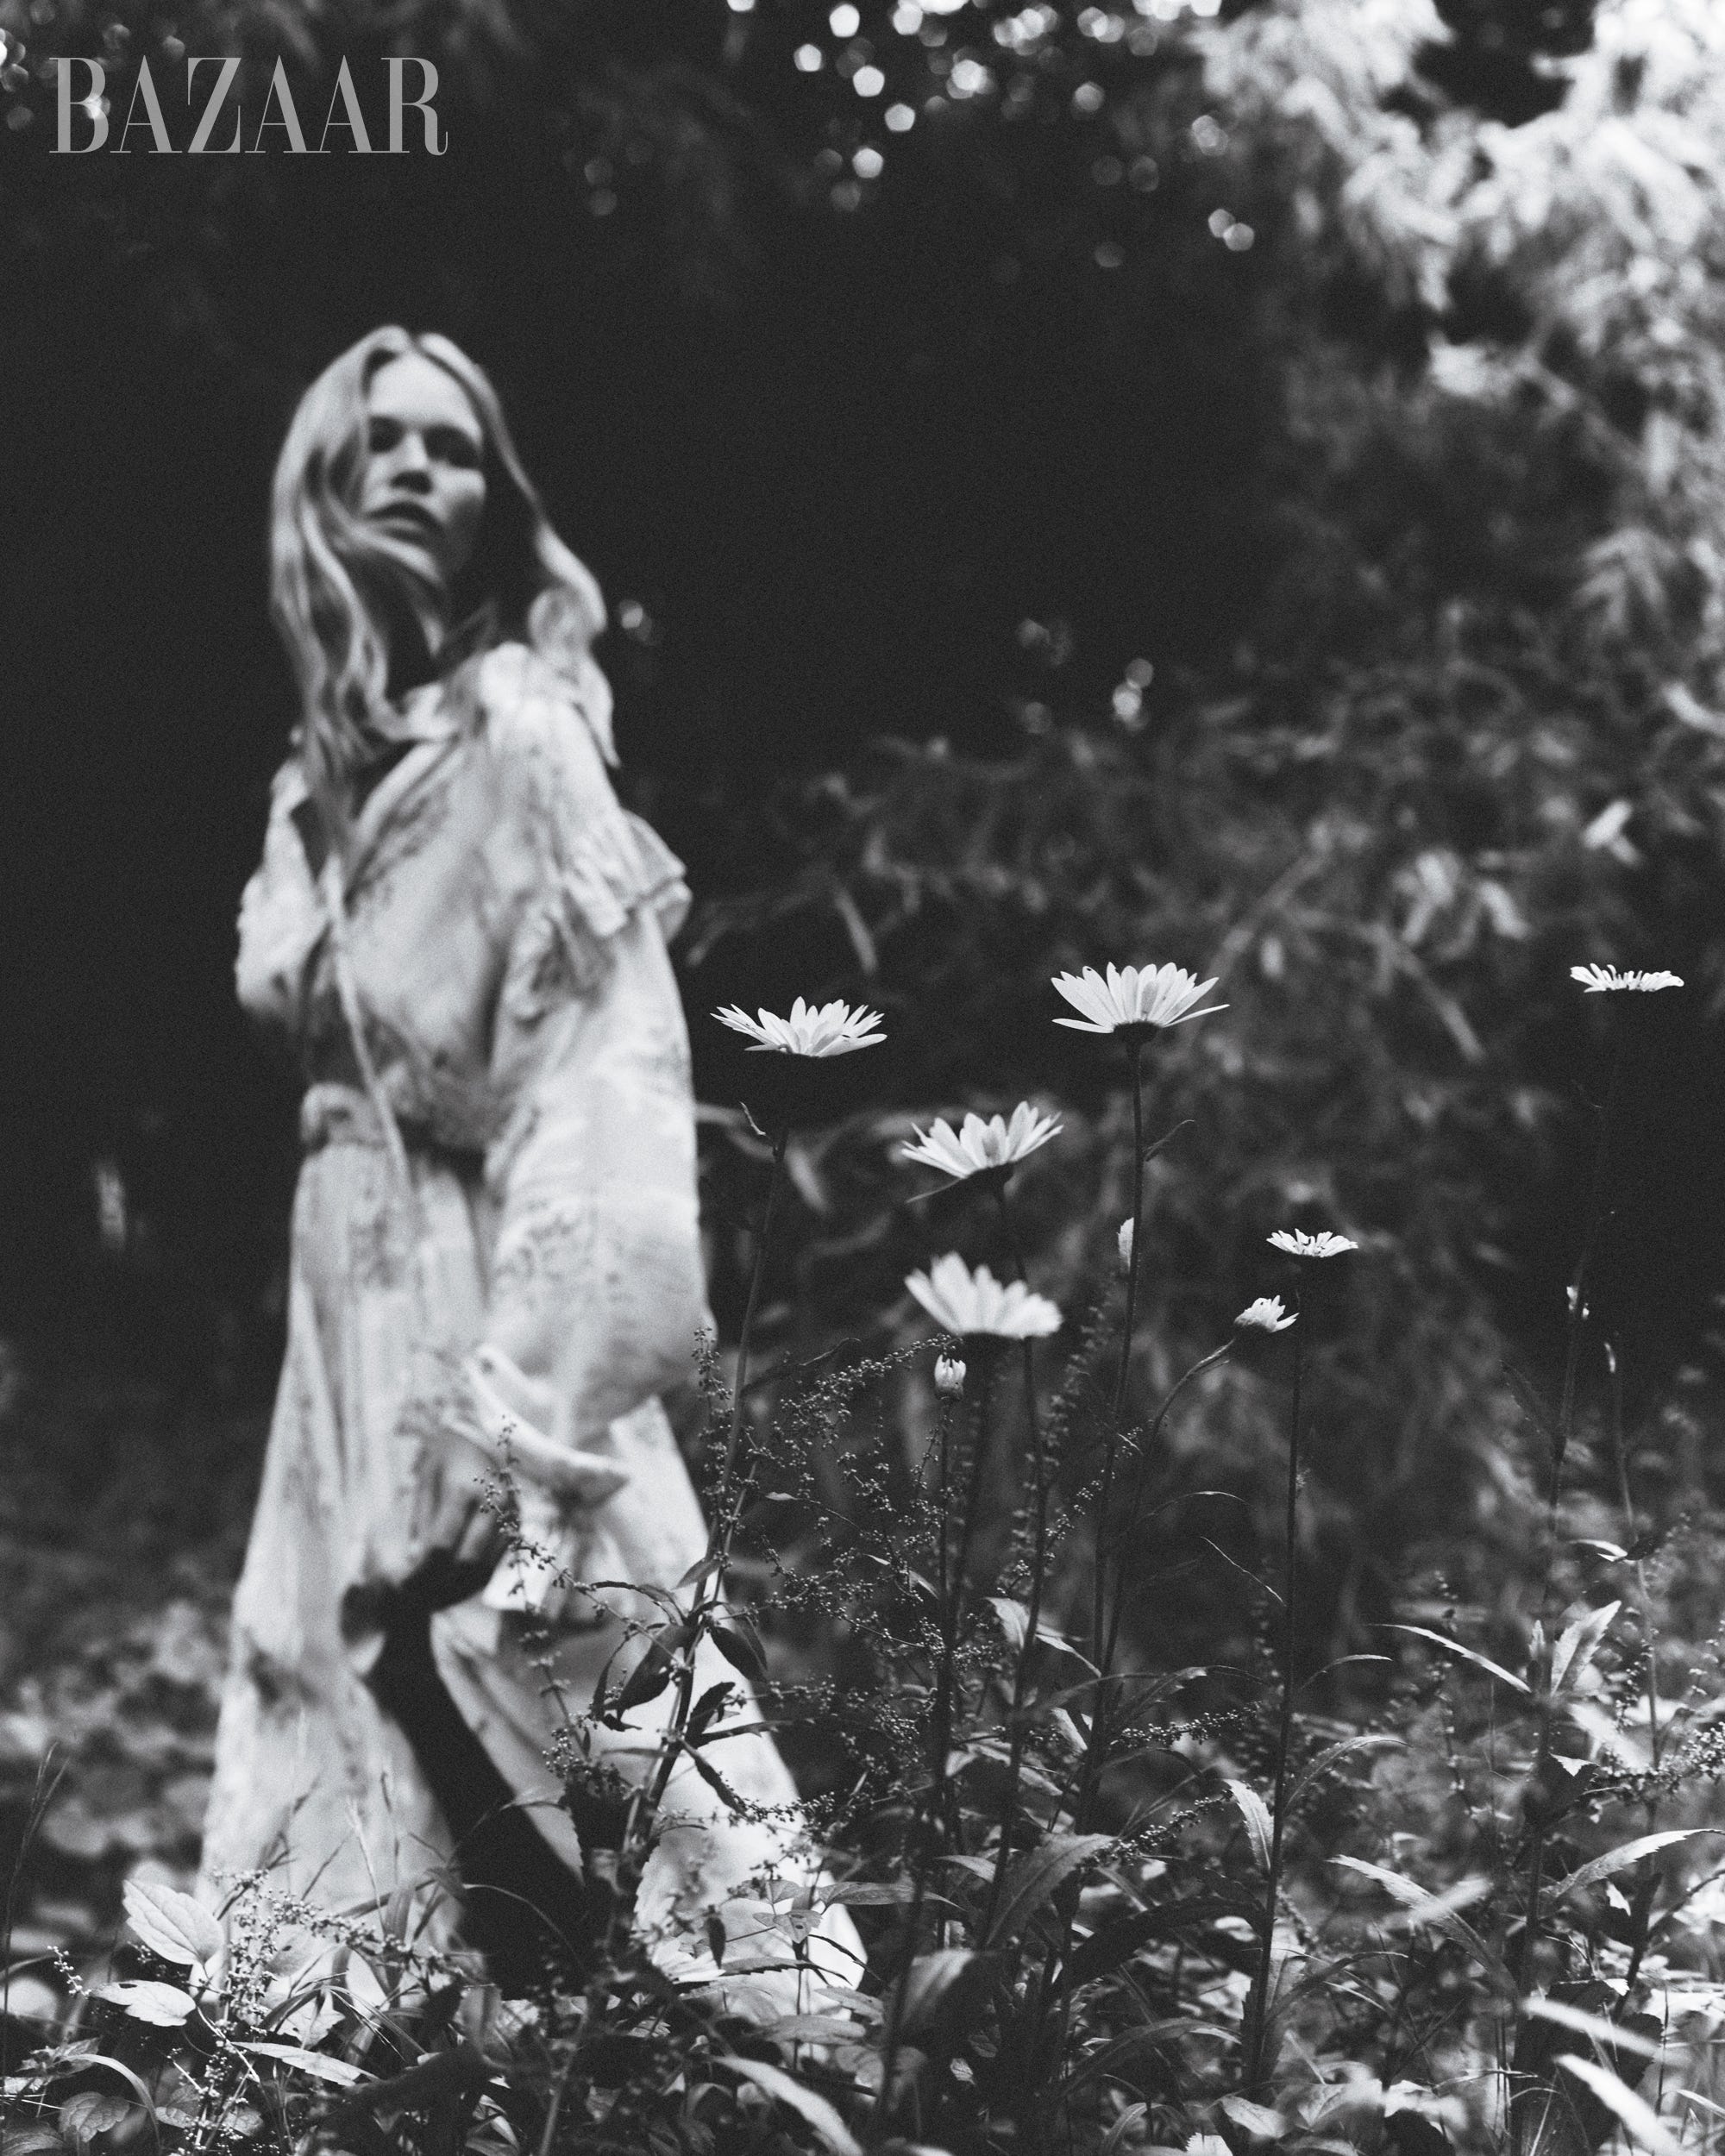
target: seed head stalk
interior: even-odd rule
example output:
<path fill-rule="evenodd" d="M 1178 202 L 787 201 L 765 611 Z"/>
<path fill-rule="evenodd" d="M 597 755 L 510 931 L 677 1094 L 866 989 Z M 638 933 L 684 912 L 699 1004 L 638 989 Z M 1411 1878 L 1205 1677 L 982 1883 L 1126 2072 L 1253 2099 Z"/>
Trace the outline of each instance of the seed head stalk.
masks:
<path fill-rule="evenodd" d="M 1301 1297 L 1297 1283 L 1294 1290 L 1295 1324 L 1285 1512 L 1280 1699 L 1271 1816 L 1271 1839 L 1266 1875 L 1259 1959 L 1243 2034 L 1243 2093 L 1252 2097 L 1260 2084 L 1273 1964 L 1275 1931 L 1282 1877 L 1288 1780 L 1294 1719 L 1300 1448 L 1303 1360 L 1303 1326 L 1299 1324 Z"/>
<path fill-rule="evenodd" d="M 1144 1484 L 1149 1461 L 1174 1401 L 1191 1382 L 1226 1358 L 1232 1343 L 1223 1343 L 1187 1369 L 1164 1395 L 1151 1424 L 1130 1520 L 1122 1541 L 1129 1547 L 1143 1512 Z M 1043 1968 L 1040 1995 L 1044 2000 L 1051 1996 L 1056 1968 L 1070 1954 L 1076 1897 L 1066 1893 L 1057 1904 L 1063 1921 L 1059 1943 L 1049 1949 Z M 1117 1591 L 1109 1617 L 1103 1666 L 1111 1668 L 1123 1612 L 1124 1595 Z M 1063 2057 L 1074 2002 L 1070 1992 L 1062 1990 L 1058 2009 L 1058 2033 L 1055 2046 L 1056 2054 Z M 1065 1801 L 1063 1795 L 1057 1798 L 1044 1830 L 1050 1836 L 1056 1831 Z M 1083 1769 L 1088 1771 L 1089 1756 L 1088 1746 Z M 1085 1802 L 1081 1789 L 1080 1805 Z"/>
<path fill-rule="evenodd" d="M 1097 1660 L 1097 1674 L 1074 1810 L 1074 1831 L 1083 1833 L 1091 1826 L 1107 1754 L 1113 1657 L 1119 1631 L 1121 1567 L 1117 1561 L 1113 1620 L 1109 1622 L 1107 1598 L 1108 1522 L 1128 1392 L 1141 1261 L 1145 1155 L 1144 1130 L 1143 1037 L 1132 1037 L 1127 1041 L 1132 1103 L 1133 1150 L 1132 1204 L 1121 1342 L 1105 1446 L 1102 1476 L 1098 1499 L 1091 1635 Z M 1078 1906 L 1077 1883 L 1070 1881 L 1056 1896 L 1058 1940 L 1048 1948 L 1038 1996 L 1045 2002 L 1051 1996 L 1056 1968 L 1069 1960 Z M 1062 1985 L 1057 2009 L 1057 2056 L 1063 2052 L 1074 2002 L 1070 1990 Z M 1057 1799 L 1047 1831 L 1053 1833 L 1062 1806 Z"/>
<path fill-rule="evenodd" d="M 1025 1403 L 1032 1450 L 1033 1482 L 1032 1572 L 1027 1601 L 1026 1630 L 1016 1658 L 1011 1701 L 1008 1770 L 1000 1821 L 1000 1843 L 982 1927 L 985 1940 L 992 1928 L 1010 1858 L 1026 1732 L 1025 1708 L 1032 1659 L 1036 1651 L 1047 1565 L 1048 1514 L 1050 1490 L 1044 1442 L 1036 1398 L 1032 1342 L 1026 1337 L 1021 1344 Z M 1026 1279 L 1023 1257 L 1011 1219 L 1003 1178 L 994 1185 L 1003 1225 L 1019 1279 Z"/>

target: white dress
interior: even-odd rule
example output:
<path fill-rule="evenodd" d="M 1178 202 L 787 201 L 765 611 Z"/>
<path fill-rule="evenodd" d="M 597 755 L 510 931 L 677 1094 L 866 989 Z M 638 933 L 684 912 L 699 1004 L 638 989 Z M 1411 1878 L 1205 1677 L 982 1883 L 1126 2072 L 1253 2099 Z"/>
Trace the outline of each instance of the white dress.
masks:
<path fill-rule="evenodd" d="M 332 1908 L 371 1908 L 404 1883 L 449 1876 L 450 1830 L 412 1746 L 366 1682 L 382 1641 L 372 1606 L 420 1563 L 430 1520 L 418 1436 L 467 1353 L 483 1347 L 543 1389 L 555 1442 L 612 1456 L 629 1479 L 597 1508 L 562 1510 L 575 1576 L 674 1586 L 705 1551 L 705 1521 L 657 1395 L 687 1379 L 708 1318 L 699 1258 L 692 1094 L 686 1030 L 665 943 L 687 904 L 679 863 L 646 825 L 620 809 L 576 690 L 531 650 L 508 644 L 410 698 L 400 730 L 411 743 L 362 804 L 349 861 L 345 942 L 372 1060 L 405 1144 L 417 1203 L 407 1203 L 344 1025 L 326 912 L 301 833 L 306 791 L 294 761 L 277 778 L 263 859 L 242 902 L 237 982 L 246 1008 L 297 1042 L 309 1084 L 301 1115 L 305 1155 L 293 1211 L 286 1353 L 253 1531 L 238 1590 L 204 1854 L 204 1891 L 219 1899 L 223 1876 L 267 1866 L 275 1883 Z M 432 1653 L 446 1693 L 551 1852 L 578 1873 L 582 1852 L 544 1759 L 562 1718 L 524 1616 L 501 1581 L 430 1620 Z M 793 1783 L 769 1737 L 754 1734 L 721 1745 L 726 1782 L 777 1816 L 741 1821 L 680 1761 L 667 1800 L 674 1827 L 648 1867 L 640 1916 L 676 1966 L 698 1955 L 704 1913 L 762 1870 L 805 1884 Z M 620 1614 L 651 1615 L 646 1599 L 607 1593 L 611 1617 L 579 1595 L 550 1609 L 549 1662 L 565 1701 L 580 1711 L 623 1635 Z M 595 1740 L 637 1775 L 669 1693 Z M 855 1940 L 838 1911 L 827 1929 L 844 1952 Z M 542 1524 L 555 1501 L 522 1482 Z M 716 1657 L 701 1685 L 735 1674 Z"/>

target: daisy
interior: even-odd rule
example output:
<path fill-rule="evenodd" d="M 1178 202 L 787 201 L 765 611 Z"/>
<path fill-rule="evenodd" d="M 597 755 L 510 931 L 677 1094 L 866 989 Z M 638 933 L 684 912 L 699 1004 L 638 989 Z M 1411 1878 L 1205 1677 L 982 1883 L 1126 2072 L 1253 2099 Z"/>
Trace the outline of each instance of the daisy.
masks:
<path fill-rule="evenodd" d="M 731 1029 L 752 1037 L 751 1051 L 775 1050 L 808 1057 L 831 1057 L 882 1043 L 885 1037 L 871 1031 L 881 1024 L 881 1014 L 860 1006 L 854 1009 L 843 1000 L 834 1000 L 817 1009 L 799 996 L 787 1019 L 761 1008 L 757 1019 L 750 1019 L 737 1006 L 727 1006 L 712 1013 L 717 1019 Z"/>
<path fill-rule="evenodd" d="M 1280 1230 L 1271 1233 L 1266 1239 L 1276 1249 L 1291 1256 L 1327 1259 L 1359 1248 L 1352 1239 L 1327 1231 L 1311 1234 L 1298 1231 Z"/>
<path fill-rule="evenodd" d="M 1052 1138 L 1063 1126 L 1022 1101 L 1013 1111 L 1010 1122 L 997 1113 L 986 1121 L 975 1112 L 967 1113 L 957 1133 L 944 1119 L 938 1119 L 927 1133 L 916 1127 L 916 1144 L 901 1146 L 902 1158 L 937 1169 L 957 1181 L 980 1173 L 1007 1171 Z"/>
<path fill-rule="evenodd" d="M 985 1265 L 973 1271 L 957 1253 L 950 1253 L 933 1262 L 927 1273 L 912 1273 L 904 1284 L 941 1326 L 962 1338 L 986 1335 L 1021 1340 L 1046 1336 L 1057 1330 L 1062 1322 L 1060 1311 L 1051 1300 L 1032 1292 L 1022 1282 L 1000 1282 Z"/>
<path fill-rule="evenodd" d="M 933 1380 L 936 1393 L 944 1397 L 952 1397 L 962 1394 L 967 1373 L 967 1366 L 962 1359 L 944 1355 L 938 1357 L 934 1367 Z"/>
<path fill-rule="evenodd" d="M 1065 974 L 1054 977 L 1052 985 L 1082 1017 L 1077 1019 L 1057 1018 L 1056 1025 L 1105 1036 L 1148 1028 L 1164 1028 L 1228 1006 L 1217 1005 L 1201 1012 L 1192 1007 L 1217 984 L 1215 977 L 1201 982 L 1176 965 L 1119 968 L 1109 963 L 1105 978 L 1087 966 L 1080 975 Z"/>
<path fill-rule="evenodd" d="M 1586 993 L 1630 991 L 1648 993 L 1685 985 L 1681 977 L 1669 971 L 1619 971 L 1615 968 L 1595 965 L 1579 965 L 1571 968 L 1571 978 L 1582 985 Z"/>
<path fill-rule="evenodd" d="M 1274 1333 L 1287 1330 L 1295 1323 L 1295 1315 L 1285 1313 L 1279 1296 L 1257 1298 L 1235 1318 L 1234 1324 L 1237 1328 L 1250 1328 Z"/>

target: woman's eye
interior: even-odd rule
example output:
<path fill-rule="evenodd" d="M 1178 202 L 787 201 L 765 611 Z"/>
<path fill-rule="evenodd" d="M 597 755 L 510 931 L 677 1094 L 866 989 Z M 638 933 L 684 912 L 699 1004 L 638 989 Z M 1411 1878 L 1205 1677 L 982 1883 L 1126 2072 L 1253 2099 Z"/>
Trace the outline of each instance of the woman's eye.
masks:
<path fill-rule="evenodd" d="M 402 436 L 402 429 L 397 421 L 385 418 L 373 418 L 368 424 L 367 446 L 372 454 L 385 453 L 398 444 Z"/>
<path fill-rule="evenodd" d="M 430 439 L 428 445 L 435 454 L 451 466 L 463 469 L 477 468 L 480 461 L 480 448 L 466 436 L 452 429 L 436 431 Z"/>

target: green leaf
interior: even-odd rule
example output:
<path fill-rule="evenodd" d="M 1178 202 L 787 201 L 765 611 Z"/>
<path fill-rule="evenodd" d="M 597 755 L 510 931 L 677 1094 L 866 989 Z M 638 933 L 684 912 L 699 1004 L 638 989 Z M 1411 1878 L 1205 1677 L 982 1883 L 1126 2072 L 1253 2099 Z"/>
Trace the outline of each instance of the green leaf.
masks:
<path fill-rule="evenodd" d="M 1640 1837 L 1582 1865 L 1551 1888 L 1552 1897 L 1558 1899 L 1596 1883 L 1628 1868 L 1660 1850 L 1700 1835 L 1721 1833 L 1725 1829 L 1699 1827 L 1684 1830 L 1671 1830 Z"/>
<path fill-rule="evenodd" d="M 1237 1898 L 1201 1896 L 1169 1903 L 1119 1918 L 1103 1926 L 1076 1946 L 1066 1970 L 1065 1986 L 1074 1991 L 1118 1968 L 1150 1940 L 1173 1936 L 1196 1925 L 1214 1923 L 1219 1917 L 1239 1917 L 1261 1932 L 1264 1911 Z"/>
<path fill-rule="evenodd" d="M 1275 1825 L 1269 1809 L 1255 1791 L 1243 1782 L 1229 1778 L 1224 1783 L 1245 1822 L 1258 1867 L 1267 1875 L 1270 1865 Z"/>
<path fill-rule="evenodd" d="M 1115 2153 L 1124 2147 L 1148 2112 L 1148 2105 L 1141 2101 L 1127 2106 L 1106 2134 L 1098 2149 L 1098 2156 L 1115 2156 Z"/>
<path fill-rule="evenodd" d="M 81 2150 L 100 2135 L 122 2124 L 140 2109 L 130 2101 L 103 2091 L 84 2091 L 73 2095 L 60 2105 L 58 2115 L 60 2131 Z"/>
<path fill-rule="evenodd" d="M 768 1679 L 768 1672 L 764 1656 L 755 1642 L 737 1629 L 716 1624 L 712 1626 L 712 1637 L 718 1651 L 739 1672 L 757 1684 L 765 1684 Z"/>
<path fill-rule="evenodd" d="M 639 1661 L 616 1695 L 608 1702 L 607 1714 L 618 1717 L 651 1701 L 667 1688 L 675 1670 L 673 1658 L 657 1639 L 650 1639 Z"/>
<path fill-rule="evenodd" d="M 1342 1758 L 1362 1752 L 1390 1749 L 1406 1749 L 1406 1740 L 1391 1733 L 1358 1735 L 1338 1741 L 1326 1747 L 1302 1771 L 1288 1797 L 1289 1808 Z"/>
<path fill-rule="evenodd" d="M 994 1948 L 1013 1938 L 1069 1877 L 1113 1843 L 1113 1836 L 1095 1833 L 1053 1835 L 1019 1860 L 1007 1874 L 1001 1903 L 986 1945 Z"/>
<path fill-rule="evenodd" d="M 1588 2012 L 1567 2001 L 1536 1994 L 1521 2001 L 1521 2011 L 1527 2017 L 1546 2021 L 1588 2037 L 1615 2051 L 1622 2051 L 1655 2061 L 1663 2055 L 1663 2045 L 1601 2015 Z"/>
<path fill-rule="evenodd" d="M 1615 1601 L 1598 1609 L 1588 1611 L 1563 1630 L 1553 1652 L 1550 1688 L 1552 1697 L 1560 1696 L 1566 1684 L 1578 1684 L 1591 1664 L 1610 1624 L 1622 1606 L 1621 1601 Z"/>
<path fill-rule="evenodd" d="M 126 1883 L 122 1896 L 127 1920 L 143 1946 L 166 1961 L 207 1971 L 220 1955 L 224 1940 L 216 1918 L 194 1897 L 166 1885 L 134 1880 Z"/>
<path fill-rule="evenodd" d="M 731 1789 L 717 1771 L 699 1752 L 686 1747 L 685 1754 L 699 1776 L 718 1794 L 733 1815 L 741 1815 L 746 1808 L 743 1800 Z"/>
<path fill-rule="evenodd" d="M 1679 2143 L 1647 2103 L 1604 2065 L 1565 2053 L 1557 2059 L 1558 2067 L 1579 2079 L 1618 2120 L 1630 2140 L 1658 2156 L 1684 2156 Z"/>
<path fill-rule="evenodd" d="M 843 2015 L 809 2013 L 787 2015 L 762 2026 L 762 2034 L 780 2043 L 856 2043 L 862 2033 L 856 2021 Z"/>
<path fill-rule="evenodd" d="M 40 2124 L 0 2129 L 0 2156 L 65 2156 L 66 2143 L 50 2128 Z"/>
<path fill-rule="evenodd" d="M 1008 1596 L 991 1596 L 985 1598 L 998 1620 L 1007 1645 L 1014 1653 L 1022 1652 L 1028 1635 L 1029 1614 L 1027 1605 Z M 1038 1642 L 1080 1661 L 1087 1669 L 1094 1667 L 1077 1648 L 1039 1615 L 1037 1630 Z"/>
<path fill-rule="evenodd" d="M 249 2054 L 273 2060 L 329 2084 L 343 2088 L 354 2087 L 368 2079 L 363 2070 L 346 2061 L 292 2045 L 271 2041 L 257 2040 L 242 2043 L 237 2047 Z"/>
<path fill-rule="evenodd" d="M 1332 1864 L 1352 1870 L 1374 1881 L 1408 1911 L 1411 1920 L 1433 1928 L 1465 1948 L 1501 1985 L 1510 1988 L 1509 1973 L 1499 1956 L 1458 1913 L 1462 1898 L 1475 1899 L 1490 1891 L 1490 1882 L 1481 1878 L 1464 1879 L 1442 1896 L 1435 1896 L 1401 1875 L 1361 1859 L 1345 1856 L 1329 1859 Z"/>
<path fill-rule="evenodd" d="M 1525 1695 L 1532 1696 L 1530 1687 L 1525 1682 L 1486 1657 L 1445 1635 L 1422 1626 L 1398 1623 L 1388 1625 L 1384 1628 L 1405 1633 L 1425 1639 L 1480 1668 Z"/>
<path fill-rule="evenodd" d="M 708 1688 L 700 1696 L 690 1714 L 686 1741 L 693 1746 L 699 1743 L 703 1734 L 721 1713 L 737 1689 L 731 1680 L 723 1680 Z"/>
<path fill-rule="evenodd" d="M 1515 1366 L 1506 1361 L 1502 1364 L 1502 1370 L 1518 1404 L 1546 1439 L 1558 1464 L 1561 1464 L 1565 1447 L 1565 1439 L 1560 1426 L 1532 1382 Z"/>
<path fill-rule="evenodd" d="M 1255 2139 L 1279 2140 L 1287 2129 L 1285 2122 L 1277 2112 L 1237 2094 L 1223 2098 L 1220 2108 L 1225 2115 Z"/>
<path fill-rule="evenodd" d="M 106 2002 L 119 2006 L 130 2018 L 155 2026 L 179 2027 L 196 2011 L 196 2002 L 190 1994 L 176 1986 L 156 1981 L 131 1979 L 113 1983 L 100 1988 L 96 1996 Z"/>
<path fill-rule="evenodd" d="M 757 2060 L 731 2055 L 713 2059 L 713 2067 L 725 2069 L 756 2084 L 800 2116 L 814 2131 L 832 2156 L 862 2156 L 862 2147 L 830 2102 L 779 2068 Z"/>

